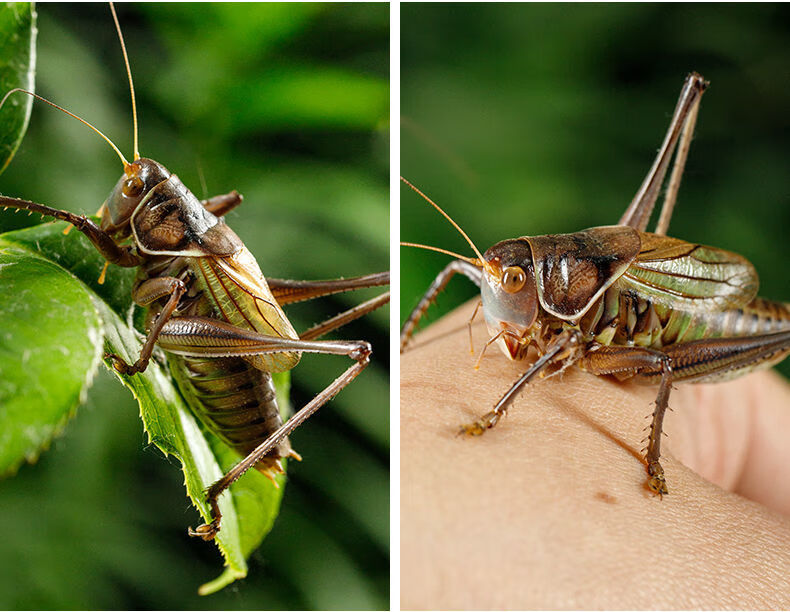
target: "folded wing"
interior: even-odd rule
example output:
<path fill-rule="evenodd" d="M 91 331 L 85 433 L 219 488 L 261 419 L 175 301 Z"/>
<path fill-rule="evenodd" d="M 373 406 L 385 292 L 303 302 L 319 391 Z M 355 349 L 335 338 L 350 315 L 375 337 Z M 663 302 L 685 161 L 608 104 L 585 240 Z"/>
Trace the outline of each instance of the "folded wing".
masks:
<path fill-rule="evenodd" d="M 757 273 L 752 265 L 742 256 L 723 250 L 650 233 L 640 233 L 642 246 L 638 255 L 618 281 L 618 286 L 624 290 L 633 290 L 655 303 L 687 310 L 707 309 L 720 310 L 743 307 L 756 296 L 759 284 Z"/>

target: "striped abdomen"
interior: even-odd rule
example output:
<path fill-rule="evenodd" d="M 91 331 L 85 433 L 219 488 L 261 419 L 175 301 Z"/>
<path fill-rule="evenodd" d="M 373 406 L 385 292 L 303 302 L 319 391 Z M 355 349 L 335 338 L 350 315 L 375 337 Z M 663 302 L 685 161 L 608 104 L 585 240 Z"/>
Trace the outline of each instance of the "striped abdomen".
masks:
<path fill-rule="evenodd" d="M 283 424 L 272 380 L 272 373 L 286 371 L 298 363 L 301 354 L 293 352 L 279 352 L 269 354 L 207 359 L 168 354 L 168 362 L 181 391 L 192 411 L 206 427 L 237 452 L 246 455 L 276 431 Z M 139 280 L 160 276 L 174 276 L 184 281 L 188 288 L 174 316 L 199 316 L 221 320 L 238 327 L 276 338 L 299 338 L 273 296 L 257 264 L 245 247 L 228 257 L 176 258 L 154 258 L 139 270 Z M 279 459 L 294 455 L 287 438 L 255 466 L 269 477 L 281 470 Z M 158 313 L 166 297 L 149 309 L 148 322 L 149 326 Z"/>
<path fill-rule="evenodd" d="M 656 304 L 631 292 L 621 290 L 616 285 L 609 289 L 583 320 L 582 328 L 591 331 L 599 344 L 634 345 L 659 349 L 676 344 L 707 338 L 754 336 L 790 330 L 790 304 L 775 302 L 761 298 L 755 298 L 741 308 L 733 308 L 720 311 L 687 310 Z"/>
<path fill-rule="evenodd" d="M 283 424 L 278 405 L 271 374 L 257 369 L 243 358 L 203 359 L 170 355 L 168 361 L 181 391 L 195 415 L 226 444 L 241 454 L 246 455 L 266 439 Z M 257 469 L 269 475 L 281 471 L 279 459 L 290 455 L 292 451 L 287 438 L 256 465 Z"/>
<path fill-rule="evenodd" d="M 685 310 L 654 303 L 629 291 L 623 291 L 616 284 L 606 292 L 582 323 L 582 329 L 589 330 L 599 344 L 621 346 L 640 346 L 673 353 L 672 347 L 677 347 L 693 341 L 717 338 L 750 338 L 790 332 L 790 305 L 758 298 L 753 299 L 743 307 L 726 309 L 721 311 Z M 790 346 L 785 339 L 781 347 L 761 361 L 730 370 L 725 375 L 713 374 L 707 377 L 699 363 L 687 368 L 675 368 L 675 380 L 710 380 L 735 376 L 762 367 L 769 367 L 780 361 L 790 353 Z"/>
<path fill-rule="evenodd" d="M 289 370 L 297 364 L 301 355 L 292 351 L 219 359 L 205 359 L 176 356 L 171 367 L 193 411 L 210 430 L 242 455 L 246 455 L 278 429 L 283 423 L 270 373 Z M 232 256 L 224 258 L 195 258 L 189 261 L 194 284 L 190 292 L 194 297 L 187 314 L 215 318 L 268 336 L 295 339 L 299 337 L 272 295 L 256 261 L 245 247 Z M 280 470 L 279 459 L 294 455 L 287 438 L 255 467 L 268 475 Z"/>

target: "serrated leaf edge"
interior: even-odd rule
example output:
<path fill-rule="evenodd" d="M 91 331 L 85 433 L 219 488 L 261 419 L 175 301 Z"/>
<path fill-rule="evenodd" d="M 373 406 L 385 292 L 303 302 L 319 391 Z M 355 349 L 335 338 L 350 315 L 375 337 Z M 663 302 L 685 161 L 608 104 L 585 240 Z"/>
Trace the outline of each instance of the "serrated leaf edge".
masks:
<path fill-rule="evenodd" d="M 104 329 L 97 309 L 93 299 L 93 293 L 83 282 L 68 270 L 38 253 L 32 252 L 26 249 L 21 249 L 25 256 L 30 256 L 66 274 L 76 281 L 89 298 L 94 311 L 97 324 L 88 329 L 89 339 L 94 347 L 94 355 L 75 400 L 66 413 L 54 426 L 47 440 L 40 444 L 36 450 L 26 454 L 16 462 L 0 473 L 0 479 L 13 477 L 24 464 L 34 465 L 43 453 L 49 450 L 53 441 L 64 434 L 67 425 L 76 415 L 79 408 L 86 400 L 88 391 L 97 375 L 104 342 Z M 15 251 L 3 247 L 0 251 Z M 0 233 L 0 242 L 3 237 Z"/>

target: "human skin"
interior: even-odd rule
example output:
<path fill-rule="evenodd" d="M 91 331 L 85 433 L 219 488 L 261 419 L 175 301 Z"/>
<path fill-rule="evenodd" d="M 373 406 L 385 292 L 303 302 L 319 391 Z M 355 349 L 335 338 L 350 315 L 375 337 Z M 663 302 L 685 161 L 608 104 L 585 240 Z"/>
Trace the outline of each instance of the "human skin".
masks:
<path fill-rule="evenodd" d="M 474 304 L 466 304 L 417 336 L 401 357 L 401 605 L 403 609 L 773 609 L 790 607 L 790 386 L 774 371 L 757 372 L 723 384 L 678 384 L 671 394 L 661 454 L 670 494 L 660 499 L 646 488 L 646 467 L 640 451 L 658 387 L 618 382 L 570 368 L 561 377 L 535 381 L 520 392 L 499 424 L 480 437 L 459 436 L 460 427 L 487 412 L 526 368 L 524 363 L 513 363 L 492 345 L 475 371 L 466 327 Z M 474 345 L 478 353 L 488 336 L 484 324 L 474 324 Z"/>

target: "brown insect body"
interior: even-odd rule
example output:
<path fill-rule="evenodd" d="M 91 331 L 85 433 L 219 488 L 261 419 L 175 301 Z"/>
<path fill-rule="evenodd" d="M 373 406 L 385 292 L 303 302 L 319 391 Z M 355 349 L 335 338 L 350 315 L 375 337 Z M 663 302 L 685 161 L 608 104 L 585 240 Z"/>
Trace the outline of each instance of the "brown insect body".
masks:
<path fill-rule="evenodd" d="M 101 226 L 105 231 L 116 227 L 118 238 L 132 238 L 142 259 L 133 291 L 137 292 L 145 282 L 155 278 L 177 278 L 184 283 L 184 292 L 172 313 L 172 317 L 202 317 L 221 320 L 244 329 L 298 340 L 298 335 L 277 303 L 257 263 L 233 230 L 206 208 L 177 177 L 153 160 L 141 159 L 131 165 L 140 169 L 131 178 L 125 174 L 111 194 L 104 209 Z M 271 373 L 290 369 L 298 363 L 300 355 L 297 351 L 273 354 L 213 359 L 171 354 L 168 364 L 189 406 L 207 428 L 240 454 L 247 455 L 283 424 Z M 270 478 L 283 471 L 280 458 L 297 457 L 286 438 L 254 466 Z M 167 294 L 149 305 L 145 328 L 150 329 L 171 297 Z M 130 198 L 123 190 L 142 175 L 143 188 L 140 196 Z"/>
<path fill-rule="evenodd" d="M 457 256 L 438 276 L 404 324 L 401 334 L 401 351 L 405 348 L 421 316 L 455 273 L 463 273 L 481 288 L 481 304 L 491 337 L 482 351 L 496 341 L 511 360 L 530 359 L 533 346 L 539 356 L 488 413 L 460 431 L 477 436 L 497 424 L 520 389 L 536 376 L 552 375 L 574 364 L 591 373 L 659 385 L 645 456 L 650 490 L 660 495 L 668 492 L 659 458 L 662 427 L 672 381 L 696 382 L 722 380 L 776 364 L 790 354 L 790 305 L 757 298 L 758 278 L 753 266 L 743 257 L 720 249 L 694 244 L 666 236 L 701 99 L 708 84 L 698 73 L 687 76 L 667 133 L 653 165 L 617 226 L 598 227 L 570 234 L 524 237 L 502 241 L 481 254 L 463 231 L 437 205 L 406 181 L 456 227 L 479 257 L 472 259 L 428 245 L 406 244 Z M 648 233 L 646 229 L 675 149 L 677 153 L 655 233 Z"/>
<path fill-rule="evenodd" d="M 139 268 L 132 295 L 138 305 L 150 308 L 146 319 L 148 335 L 138 360 L 131 366 L 115 355 L 108 355 L 119 372 L 129 375 L 145 370 L 156 345 L 169 354 L 170 369 L 191 409 L 208 429 L 245 458 L 208 490 L 214 520 L 189 533 L 211 540 L 219 529 L 221 514 L 216 499 L 249 468 L 254 467 L 271 479 L 283 470 L 281 458 L 301 458 L 291 448 L 287 435 L 356 376 L 368 364 L 371 348 L 366 342 L 310 341 L 388 302 L 388 293 L 352 309 L 299 336 L 283 311 L 253 256 L 234 232 L 212 210 L 222 215 L 242 201 L 235 192 L 200 202 L 175 175 L 153 160 L 141 158 L 128 165 L 103 207 L 102 220 L 94 238 L 112 235 L 112 242 L 102 252 L 109 261 Z M 357 362 L 284 425 L 271 374 L 289 370 L 297 364 L 303 351 L 347 355 Z M 277 281 L 287 302 L 308 299 L 342 291 L 388 283 L 388 273 L 353 279 L 318 282 Z"/>
<path fill-rule="evenodd" d="M 389 273 L 325 281 L 266 280 L 253 256 L 219 216 L 242 202 L 236 191 L 201 202 L 160 163 L 142 157 L 125 164 L 124 173 L 103 206 L 100 226 L 83 216 L 24 200 L 0 196 L 0 206 L 29 210 L 69 222 L 87 236 L 108 263 L 139 268 L 131 296 L 137 305 L 148 308 L 147 335 L 137 362 L 129 365 L 118 355 L 104 355 L 121 374 L 133 375 L 146 369 L 156 345 L 168 354 L 170 367 L 194 413 L 210 430 L 245 457 L 208 489 L 207 500 L 211 508 L 211 520 L 189 534 L 212 540 L 220 528 L 219 496 L 248 469 L 255 467 L 270 478 L 282 471 L 281 458 L 299 458 L 288 443 L 288 435 L 355 378 L 368 365 L 372 347 L 367 342 L 316 340 L 322 336 L 388 303 L 388 291 L 297 335 L 278 302 L 289 303 L 351 290 L 389 284 Z M 303 351 L 351 357 L 355 363 L 283 424 L 270 374 L 291 369 L 297 364 Z"/>
<path fill-rule="evenodd" d="M 87 237 L 109 264 L 139 268 L 131 297 L 138 306 L 149 308 L 146 321 L 147 335 L 138 359 L 130 365 L 117 355 L 104 355 L 118 372 L 129 376 L 145 371 L 156 346 L 167 354 L 169 366 L 189 406 L 205 426 L 244 458 L 208 488 L 206 499 L 210 507 L 210 521 L 188 533 L 210 541 L 220 529 L 221 513 L 217 498 L 253 466 L 272 479 L 282 469 L 281 458 L 299 458 L 289 445 L 288 435 L 353 380 L 369 363 L 372 347 L 365 341 L 318 340 L 324 335 L 388 303 L 388 291 L 297 334 L 280 305 L 347 291 L 389 284 L 389 273 L 322 281 L 266 280 L 253 256 L 221 217 L 243 201 L 236 191 L 201 201 L 173 174 L 156 161 L 138 156 L 134 91 L 120 27 L 111 2 L 111 9 L 123 50 L 130 84 L 135 130 L 134 161 L 129 163 L 117 147 L 100 131 L 76 115 L 29 91 L 18 89 L 5 93 L 0 108 L 12 93 L 21 92 L 44 101 L 91 127 L 116 151 L 125 170 L 102 207 L 99 225 L 87 217 L 29 201 L 0 195 L 1 207 L 28 210 L 69 222 Z M 348 356 L 354 363 L 284 423 L 277 402 L 271 374 L 293 369 L 303 352 Z"/>
<path fill-rule="evenodd" d="M 579 330 L 588 352 L 603 346 L 642 347 L 661 351 L 699 339 L 764 335 L 790 330 L 790 305 L 757 298 L 757 275 L 750 263 L 734 253 L 619 226 L 595 228 L 572 234 L 526 237 L 500 242 L 485 253 L 484 258 L 498 270 L 519 266 L 526 274 L 525 287 L 509 295 L 495 275 L 484 273 L 481 284 L 482 307 L 489 331 L 510 360 L 527 360 L 531 345 L 542 356 L 550 339 L 562 330 Z M 706 382 L 731 378 L 758 368 L 767 368 L 782 360 L 790 351 L 790 346 L 770 358 L 734 367 L 722 362 L 720 368 L 703 367 L 693 362 L 673 366 L 673 381 Z M 639 382 L 658 383 L 661 377 L 652 372 L 617 372 L 618 379 L 635 378 Z"/>

